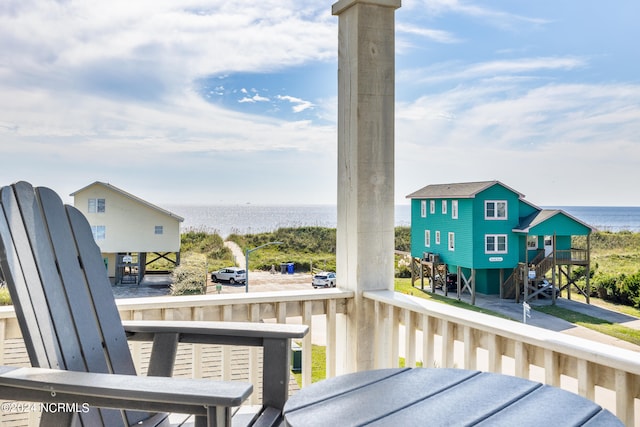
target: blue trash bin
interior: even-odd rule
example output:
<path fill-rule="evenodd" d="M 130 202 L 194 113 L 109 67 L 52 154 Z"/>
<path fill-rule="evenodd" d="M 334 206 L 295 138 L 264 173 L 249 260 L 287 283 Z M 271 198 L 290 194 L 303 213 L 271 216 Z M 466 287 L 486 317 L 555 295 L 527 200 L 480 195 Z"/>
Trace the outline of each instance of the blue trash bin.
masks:
<path fill-rule="evenodd" d="M 294 272 L 294 263 L 287 263 L 287 270 L 288 274 L 293 274 Z"/>

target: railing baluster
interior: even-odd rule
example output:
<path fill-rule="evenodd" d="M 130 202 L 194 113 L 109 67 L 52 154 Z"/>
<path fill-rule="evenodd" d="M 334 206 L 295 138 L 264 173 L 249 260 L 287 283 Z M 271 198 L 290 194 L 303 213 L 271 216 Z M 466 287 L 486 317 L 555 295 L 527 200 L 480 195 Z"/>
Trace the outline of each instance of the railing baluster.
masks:
<path fill-rule="evenodd" d="M 312 327 L 312 301 L 304 301 L 302 305 L 303 311 L 302 322 L 309 327 L 309 331 L 303 339 L 303 350 L 302 357 L 303 365 L 302 386 L 304 387 L 312 383 L 311 367 L 312 365 L 312 336 L 313 332 Z M 308 349 L 305 353 L 304 349 Z"/>
<path fill-rule="evenodd" d="M 423 348 L 423 367 L 428 368 L 434 367 L 435 362 L 434 359 L 435 356 L 434 351 L 434 340 L 435 332 L 434 334 L 435 323 L 434 319 L 427 314 L 423 314 L 422 317 Z"/>
<path fill-rule="evenodd" d="M 638 425 L 634 423 L 634 393 L 633 382 L 628 373 L 621 370 L 615 370 L 615 377 L 616 408 L 615 411 L 616 415 L 628 426 Z"/>
<path fill-rule="evenodd" d="M 400 323 L 398 318 L 396 315 L 396 311 L 394 305 L 388 305 L 387 310 L 388 323 L 387 324 L 387 336 L 390 340 L 387 342 L 391 345 L 388 345 L 389 351 L 389 360 L 387 361 L 387 365 L 394 368 L 399 366 L 399 327 Z"/>
<path fill-rule="evenodd" d="M 253 384 L 259 384 L 259 372 L 258 347 L 251 347 L 249 350 L 249 381 Z M 251 322 L 260 322 L 260 307 L 257 303 L 255 304 L 250 304 L 248 308 L 249 318 L 248 320 Z M 250 400 L 252 405 L 256 405 L 259 404 L 259 394 L 255 392 L 251 394 Z"/>
<path fill-rule="evenodd" d="M 405 361 L 405 366 L 410 367 L 416 367 L 416 329 L 415 324 L 413 320 L 414 316 L 412 310 L 402 310 L 403 314 L 403 318 L 405 331 L 404 343 Z"/>
<path fill-rule="evenodd" d="M 335 300 L 331 299 L 326 302 L 326 323 L 325 327 L 326 345 L 326 374 L 327 378 L 333 378 L 336 374 L 336 362 L 337 354 L 336 350 L 337 320 L 337 304 Z"/>
<path fill-rule="evenodd" d="M 530 365 L 526 347 L 522 341 L 515 341 L 515 354 L 514 358 L 515 370 L 515 375 L 519 377 L 525 378 L 529 378 L 530 369 Z"/>
<path fill-rule="evenodd" d="M 222 346 L 221 359 L 222 378 L 225 382 L 231 380 L 232 376 L 231 368 L 232 358 L 232 348 L 229 346 Z M 233 317 L 233 305 L 224 305 L 221 311 L 221 321 L 232 321 Z"/>
<path fill-rule="evenodd" d="M 441 358 L 441 362 L 443 367 L 451 368 L 454 367 L 454 356 L 453 352 L 454 348 L 454 340 L 451 333 L 451 326 L 447 320 L 442 320 L 441 323 L 442 351 Z"/>
<path fill-rule="evenodd" d="M 488 363 L 488 371 L 496 373 L 502 373 L 502 353 L 500 347 L 501 342 L 500 337 L 493 333 L 489 333 L 487 337 Z"/>
<path fill-rule="evenodd" d="M 471 327 L 464 327 L 464 365 L 465 369 L 476 369 L 477 365 L 477 345 L 475 336 L 474 331 Z"/>
<path fill-rule="evenodd" d="M 593 400 L 595 395 L 595 380 L 593 370 L 593 366 L 587 361 L 583 359 L 579 359 L 577 362 L 578 394 L 587 398 Z"/>
<path fill-rule="evenodd" d="M 560 386 L 560 373 L 559 368 L 558 355 L 553 351 L 549 349 L 544 349 L 544 361 L 545 379 L 545 383 L 551 385 L 556 386 Z"/>
<path fill-rule="evenodd" d="M 381 303 L 377 301 L 373 301 L 373 314 L 374 328 L 379 332 L 375 334 L 374 341 L 374 367 L 379 369 L 385 367 L 383 364 L 384 354 L 384 347 L 385 339 L 380 335 L 383 335 L 385 331 L 384 324 L 384 319 L 382 314 Z"/>

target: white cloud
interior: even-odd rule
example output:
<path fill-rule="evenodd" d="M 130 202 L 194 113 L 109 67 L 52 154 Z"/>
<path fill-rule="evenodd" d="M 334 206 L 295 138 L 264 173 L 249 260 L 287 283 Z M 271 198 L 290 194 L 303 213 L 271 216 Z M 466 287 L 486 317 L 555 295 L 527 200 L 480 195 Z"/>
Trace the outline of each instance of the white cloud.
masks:
<path fill-rule="evenodd" d="M 404 23 L 399 23 L 396 28 L 401 38 L 402 33 L 428 39 L 440 43 L 457 43 L 461 41 L 458 38 L 450 32 L 446 31 L 424 28 Z"/>
<path fill-rule="evenodd" d="M 630 204 L 640 205 L 640 197 L 634 188 L 639 177 L 637 167 L 640 162 L 640 143 L 636 137 L 640 132 L 640 85 L 626 84 L 549 84 L 529 88 L 492 83 L 461 85 L 445 92 L 424 96 L 414 102 L 401 103 L 396 108 L 398 186 L 408 193 L 428 183 L 491 179 L 499 179 L 523 192 L 534 203 L 556 205 L 589 204 L 619 204 L 622 197 Z"/>
<path fill-rule="evenodd" d="M 242 103 L 251 103 L 262 102 L 266 102 L 270 101 L 270 99 L 266 97 L 264 97 L 256 93 L 253 96 L 249 97 L 244 97 L 242 98 L 237 102 Z M 243 94 L 247 92 L 243 89 Z"/>
<path fill-rule="evenodd" d="M 489 61 L 471 64 L 455 63 L 439 63 L 423 69 L 410 69 L 398 71 L 398 80 L 416 83 L 439 83 L 447 81 L 463 82 L 464 81 L 483 78 L 500 79 L 511 79 L 516 75 L 528 78 L 539 78 L 541 73 L 549 71 L 567 71 L 587 66 L 588 62 L 584 58 L 574 57 L 534 57 L 532 58 L 517 58 L 506 60 Z"/>
<path fill-rule="evenodd" d="M 506 29 L 517 29 L 517 26 L 522 24 L 541 25 L 549 23 L 549 20 L 545 19 L 524 16 L 490 8 L 475 4 L 473 1 L 447 0 L 417 0 L 417 4 L 421 5 L 426 9 L 429 14 L 438 15 L 446 13 L 454 13 L 474 17 L 494 26 Z"/>
<path fill-rule="evenodd" d="M 314 108 L 314 104 L 312 102 L 303 100 L 302 99 L 290 96 L 286 96 L 278 95 L 277 99 L 289 102 L 289 103 L 293 104 L 292 108 L 293 112 L 298 113 L 304 111 L 308 109 Z"/>

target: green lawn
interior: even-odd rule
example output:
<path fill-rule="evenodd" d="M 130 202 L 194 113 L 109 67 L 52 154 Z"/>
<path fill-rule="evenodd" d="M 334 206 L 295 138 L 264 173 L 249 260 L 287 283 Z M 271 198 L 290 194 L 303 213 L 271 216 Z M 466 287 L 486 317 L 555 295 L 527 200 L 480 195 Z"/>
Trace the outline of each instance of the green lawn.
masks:
<path fill-rule="evenodd" d="M 537 310 L 561 318 L 570 322 L 617 338 L 640 346 L 640 331 L 617 324 L 609 322 L 555 306 L 534 307 Z M 454 306 L 501 317 L 503 316 L 494 312 L 471 305 L 453 298 L 449 298 L 423 291 L 418 287 L 411 287 L 411 278 L 395 278 L 395 290 L 398 292 Z M 326 350 L 324 346 L 312 345 L 312 383 L 326 378 Z M 631 307 L 612 304 L 592 297 L 591 302 L 605 308 L 640 318 L 640 310 Z M 301 374 L 294 374 L 297 382 L 301 386 Z M 580 300 L 579 296 L 572 296 L 573 300 Z"/>
<path fill-rule="evenodd" d="M 582 326 L 613 337 L 638 345 L 640 345 L 640 331 L 615 323 L 613 323 L 556 306 L 538 306 L 535 310 L 558 317 L 577 325 Z"/>

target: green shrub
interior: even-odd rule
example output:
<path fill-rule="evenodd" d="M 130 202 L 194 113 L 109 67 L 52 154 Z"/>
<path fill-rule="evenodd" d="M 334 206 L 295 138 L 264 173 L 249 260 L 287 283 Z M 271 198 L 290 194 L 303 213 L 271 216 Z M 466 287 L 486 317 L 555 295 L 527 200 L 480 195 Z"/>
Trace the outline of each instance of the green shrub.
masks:
<path fill-rule="evenodd" d="M 12 305 L 11 297 L 10 297 L 8 289 L 6 286 L 0 286 L 0 305 Z"/>
<path fill-rule="evenodd" d="M 183 295 L 206 294 L 207 272 L 207 261 L 205 256 L 201 254 L 191 254 L 182 260 L 181 265 L 175 268 L 172 274 L 173 279 L 173 283 L 171 287 L 171 295 Z"/>
<path fill-rule="evenodd" d="M 640 272 L 634 273 L 636 274 L 626 276 L 620 281 L 619 286 L 619 292 L 621 303 L 626 305 L 630 305 L 640 309 Z"/>
<path fill-rule="evenodd" d="M 599 273 L 594 276 L 593 284 L 592 289 L 594 289 L 597 294 L 599 298 L 611 301 L 618 302 L 618 294 L 617 283 L 620 277 L 612 274 L 605 274 Z"/>
<path fill-rule="evenodd" d="M 224 240 L 217 234 L 213 234 L 200 230 L 189 230 L 181 234 L 181 250 L 182 254 L 196 253 L 205 255 L 210 268 L 216 269 L 229 266 L 233 264 L 233 256 L 230 250 L 224 246 Z"/>

